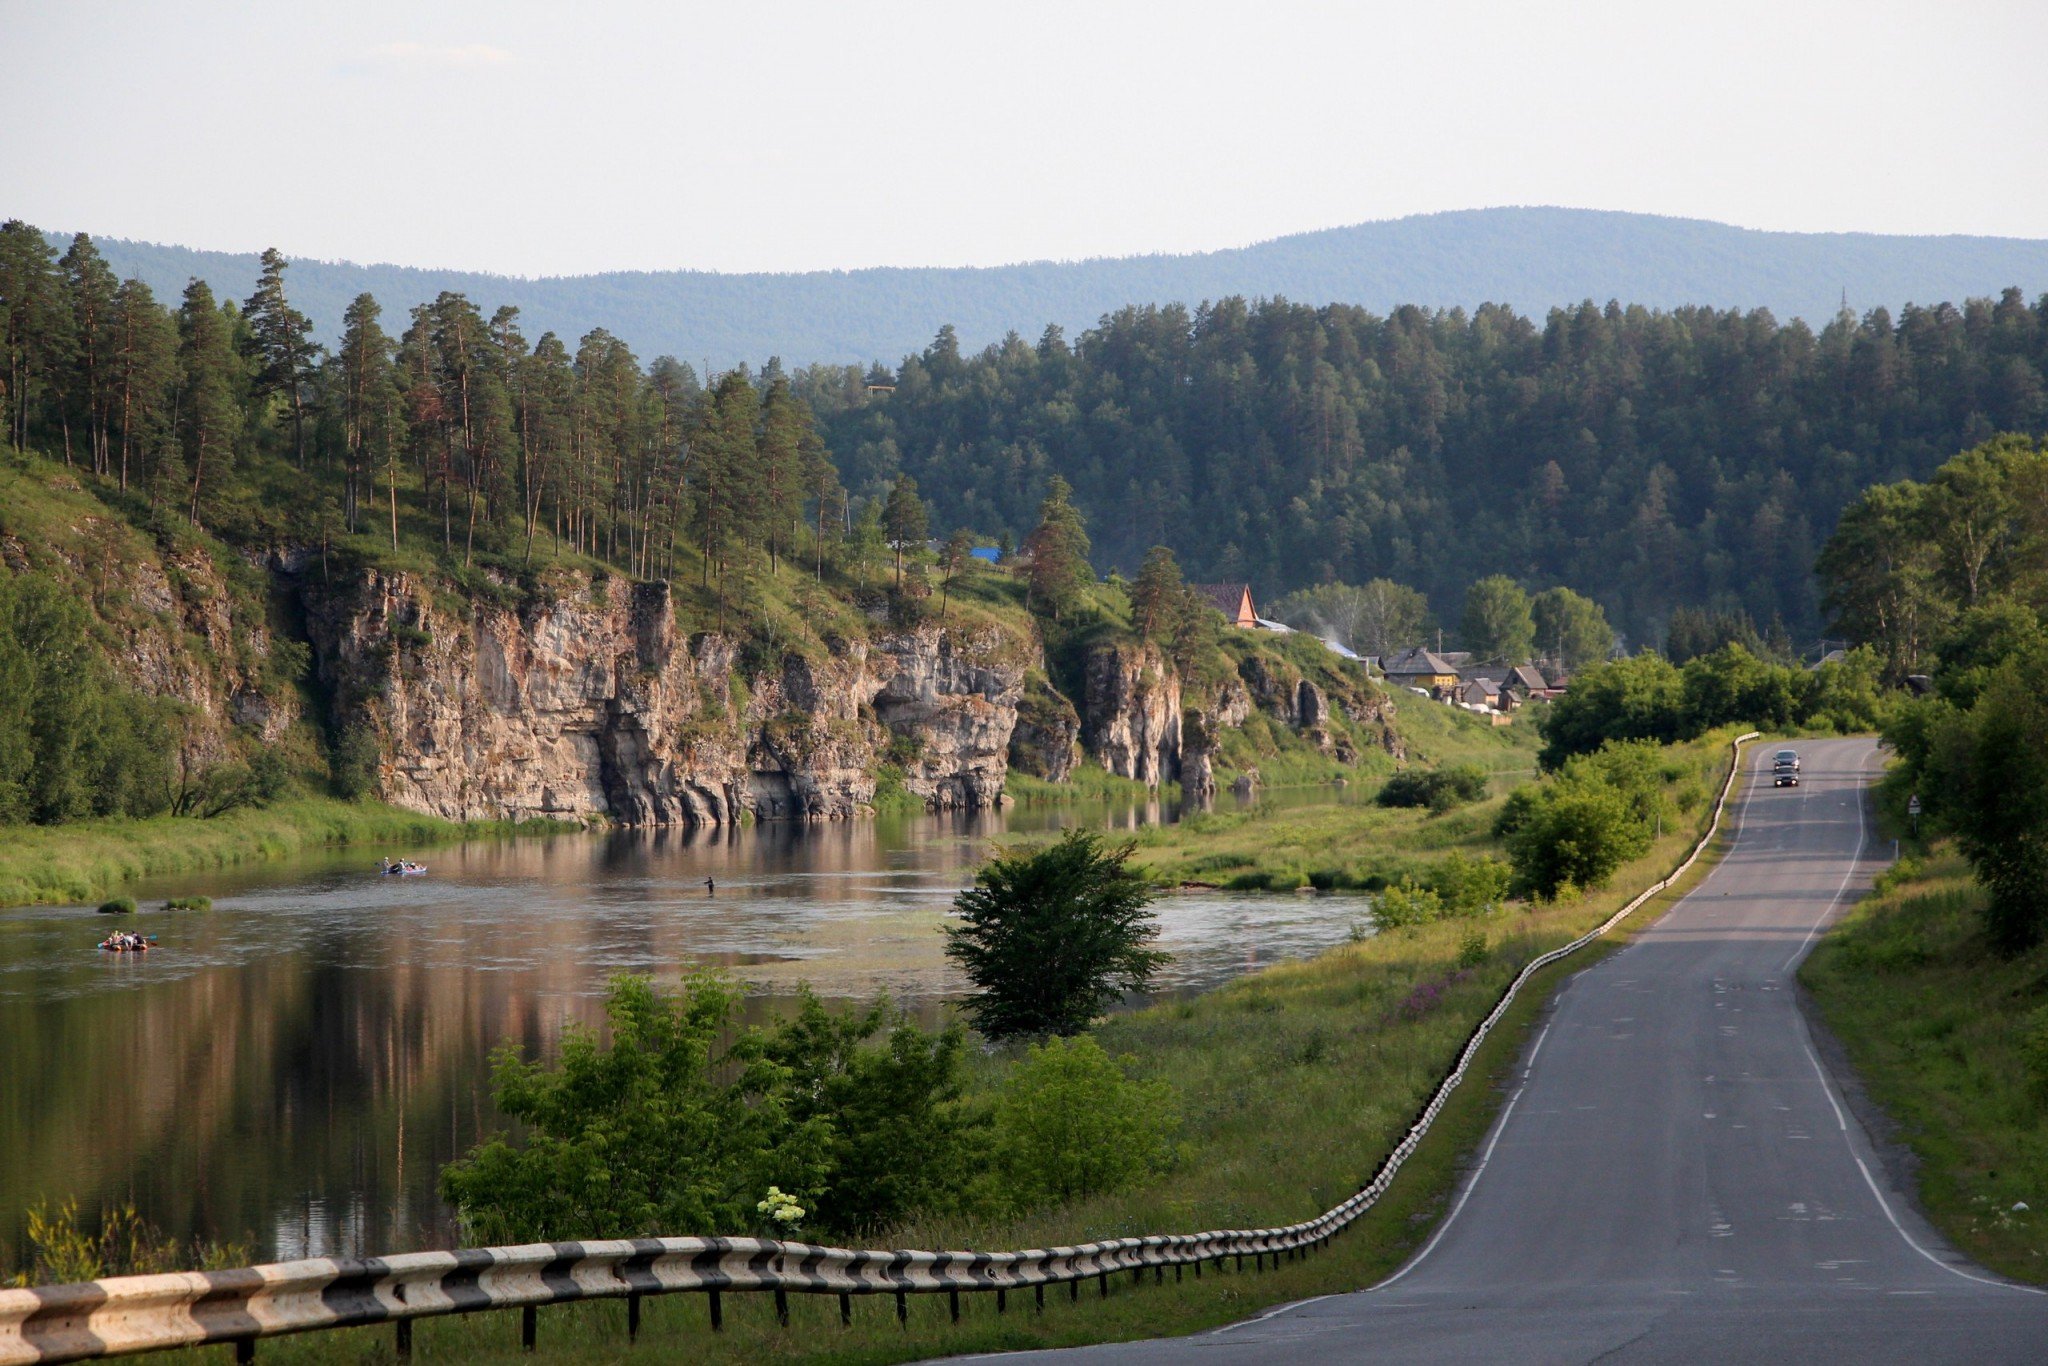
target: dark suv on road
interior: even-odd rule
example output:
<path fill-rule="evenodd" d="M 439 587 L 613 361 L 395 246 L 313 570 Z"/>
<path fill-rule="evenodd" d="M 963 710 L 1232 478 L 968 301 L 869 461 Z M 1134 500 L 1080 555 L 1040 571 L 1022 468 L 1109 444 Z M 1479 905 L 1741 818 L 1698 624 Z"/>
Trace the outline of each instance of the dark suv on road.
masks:
<path fill-rule="evenodd" d="M 1788 749 L 1778 751 L 1774 757 L 1774 787 L 1796 786 L 1800 785 L 1800 758 L 1796 751 Z"/>

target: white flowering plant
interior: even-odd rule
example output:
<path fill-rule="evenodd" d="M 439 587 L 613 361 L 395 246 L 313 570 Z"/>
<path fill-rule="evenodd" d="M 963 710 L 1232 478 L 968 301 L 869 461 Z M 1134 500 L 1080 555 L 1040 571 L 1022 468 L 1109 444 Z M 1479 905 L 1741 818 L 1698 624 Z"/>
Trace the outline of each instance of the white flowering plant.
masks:
<path fill-rule="evenodd" d="M 781 1233 L 795 1232 L 808 1212 L 794 1197 L 783 1192 L 776 1186 L 770 1185 L 765 1198 L 758 1202 L 756 1207 L 771 1229 Z"/>

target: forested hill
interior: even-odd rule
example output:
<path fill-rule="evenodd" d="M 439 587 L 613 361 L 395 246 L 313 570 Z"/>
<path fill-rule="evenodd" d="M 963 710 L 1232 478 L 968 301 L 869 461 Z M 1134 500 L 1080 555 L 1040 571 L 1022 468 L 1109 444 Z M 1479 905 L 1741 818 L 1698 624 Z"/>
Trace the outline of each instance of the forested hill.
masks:
<path fill-rule="evenodd" d="M 2048 240 L 1760 232 L 1697 220 L 1560 208 L 1503 208 L 1426 215 L 1294 235 L 1244 248 L 1190 255 L 1025 263 L 985 269 L 882 269 L 794 274 L 616 273 L 530 280 L 459 271 L 293 260 L 294 300 L 329 345 L 341 336 L 343 310 L 360 292 L 372 292 L 392 317 L 447 290 L 518 307 L 527 331 L 575 338 L 600 325 L 644 355 L 671 354 L 714 370 L 779 354 L 788 364 L 886 360 L 922 346 L 941 323 L 951 323 L 969 350 L 1052 321 L 1074 334 L 1126 304 L 1198 302 L 1236 295 L 1359 305 L 1384 313 L 1404 303 L 1440 309 L 1503 301 L 1533 316 L 1590 298 L 1669 308 L 1690 304 L 1770 310 L 1780 319 L 1827 320 L 1845 299 L 1855 311 L 1993 294 L 2007 285 L 2048 289 Z M 117 275 L 141 278 L 162 298 L 177 298 L 190 277 L 205 278 L 220 298 L 246 298 L 258 278 L 258 257 L 101 238 L 98 244 Z M 70 238 L 51 234 L 59 252 Z"/>
<path fill-rule="evenodd" d="M 1179 307 L 1126 309 L 1075 339 L 1011 340 L 970 357 L 947 334 L 901 365 L 892 394 L 868 393 L 857 368 L 812 367 L 800 376 L 850 491 L 875 497 L 899 471 L 914 476 L 938 523 L 1018 534 L 1030 527 L 1047 478 L 1064 475 L 1091 524 L 1097 565 L 1133 572 L 1150 544 L 1170 544 L 1196 580 L 1249 580 L 1263 597 L 1326 580 L 1396 579 L 1425 591 L 1448 626 L 1473 580 L 1503 572 L 1535 590 L 1563 583 L 1595 597 L 1634 644 L 1659 642 L 1677 605 L 1747 610 L 1761 627 L 1775 616 L 1806 645 L 1823 626 L 1811 566 L 1843 507 L 1870 483 L 1925 477 L 1950 455 L 1999 431 L 2039 433 L 2048 421 L 2048 302 L 2008 288 L 1999 298 L 1837 317 L 1818 331 L 1757 312 L 1582 305 L 1537 321 L 1491 305 L 1471 314 L 1225 302 L 1193 314 Z"/>

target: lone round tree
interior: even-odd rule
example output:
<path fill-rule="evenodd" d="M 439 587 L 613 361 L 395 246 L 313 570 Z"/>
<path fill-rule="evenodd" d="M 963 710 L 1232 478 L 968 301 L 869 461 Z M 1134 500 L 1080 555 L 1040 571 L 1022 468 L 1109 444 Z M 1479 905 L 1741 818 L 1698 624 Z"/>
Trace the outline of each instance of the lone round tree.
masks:
<path fill-rule="evenodd" d="M 1168 955 L 1148 948 L 1159 931 L 1149 908 L 1153 890 L 1126 866 L 1134 845 L 1106 848 L 1097 833 L 1070 830 L 1060 841 L 1043 849 L 995 858 L 977 873 L 976 884 L 955 899 L 963 923 L 948 930 L 947 954 L 963 968 L 976 990 L 965 1004 L 978 1029 L 989 1038 L 1076 1034 L 1126 991 L 1143 989 Z"/>

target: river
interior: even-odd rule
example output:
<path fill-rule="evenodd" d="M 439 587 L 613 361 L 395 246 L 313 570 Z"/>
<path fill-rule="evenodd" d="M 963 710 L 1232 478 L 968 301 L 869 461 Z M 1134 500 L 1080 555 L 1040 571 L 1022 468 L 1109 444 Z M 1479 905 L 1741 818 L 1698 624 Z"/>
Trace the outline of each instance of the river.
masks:
<path fill-rule="evenodd" d="M 1113 828 L 1174 818 L 1171 806 L 1143 808 L 1027 807 L 1004 813 L 475 842 L 420 850 L 355 851 L 134 886 L 143 913 L 116 921 L 77 906 L 0 910 L 0 1267 L 19 1257 L 27 1209 L 74 1198 L 86 1213 L 129 1202 L 169 1236 L 236 1241 L 260 1259 L 381 1253 L 450 1243 L 453 1219 L 435 1194 L 438 1168 L 498 1125 L 488 1091 L 488 1053 L 501 1043 L 546 1052 L 567 1021 L 597 1022 L 610 975 L 647 972 L 670 982 L 692 966 L 722 966 L 751 985 L 750 1010 L 766 1015 L 805 981 L 826 998 L 862 1001 L 881 991 L 928 1018 L 962 987 L 942 952 L 948 904 L 999 836 L 1083 821 Z M 1342 941 L 1361 907 L 1345 899 L 1194 892 L 1160 900 L 1161 946 L 1173 955 L 1159 989 L 1189 991 Z M 158 935 L 162 947 L 144 956 L 96 953 L 95 941 L 116 925 Z M 411 855 L 430 867 L 426 877 L 377 877 L 377 855 Z M 215 899 L 211 913 L 163 912 L 163 898 L 200 891 Z"/>

